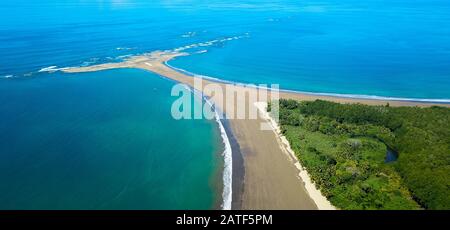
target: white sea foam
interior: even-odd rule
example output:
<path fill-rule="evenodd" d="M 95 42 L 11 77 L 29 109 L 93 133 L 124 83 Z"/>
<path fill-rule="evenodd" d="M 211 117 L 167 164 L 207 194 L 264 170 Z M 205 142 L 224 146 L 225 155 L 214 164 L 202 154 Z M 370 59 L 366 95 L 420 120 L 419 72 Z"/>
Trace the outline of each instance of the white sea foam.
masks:
<path fill-rule="evenodd" d="M 68 68 L 59 68 L 56 66 L 50 66 L 48 67 L 42 68 L 38 71 L 39 73 L 43 72 L 47 72 L 51 73 L 67 69 Z"/>
<path fill-rule="evenodd" d="M 433 103 L 450 104 L 450 99 L 441 99 L 411 98 L 392 97 L 372 95 L 350 94 L 328 93 L 310 92 L 293 90 L 279 89 L 280 92 L 287 92 L 305 94 L 310 95 L 323 96 L 327 96 L 340 98 L 361 99 L 377 100 L 386 101 L 395 101 L 414 102 L 429 103 Z M 184 73 L 190 76 L 199 77 L 217 82 L 225 83 L 230 84 L 245 84 L 245 83 L 226 80 L 221 79 L 204 75 L 196 74 L 183 69 L 172 66 L 166 62 L 165 63 L 168 67 L 180 72 Z M 249 85 L 246 87 L 252 87 L 256 88 L 269 89 L 268 87 L 263 87 L 254 85 Z"/>
<path fill-rule="evenodd" d="M 186 38 L 193 37 L 198 33 L 194 32 L 189 32 L 187 33 L 182 35 L 181 37 Z"/>
<path fill-rule="evenodd" d="M 136 49 L 136 47 L 117 47 L 116 50 L 132 50 Z"/>
<path fill-rule="evenodd" d="M 224 160 L 223 182 L 224 184 L 223 192 L 222 197 L 223 195 L 223 200 L 222 209 L 225 210 L 231 210 L 232 206 L 232 151 L 230 142 L 225 130 L 225 129 L 220 119 L 220 117 L 216 109 L 215 111 L 215 115 L 216 121 L 218 124 L 221 132 L 221 136 L 223 140 L 223 145 L 224 143 L 225 147 L 223 154 Z M 208 100 L 206 102 L 210 103 Z"/>
<path fill-rule="evenodd" d="M 215 119 L 219 127 L 224 146 L 224 150 L 222 154 L 224 160 L 223 181 L 222 204 L 221 206 L 223 210 L 231 210 L 232 206 L 232 150 L 230 142 L 227 134 L 222 122 L 221 122 L 219 113 L 217 109 L 213 105 L 209 99 L 205 97 L 203 97 L 202 93 L 195 89 L 186 86 L 186 88 L 192 92 L 196 96 L 203 100 L 212 108 L 214 108 L 214 113 Z"/>
<path fill-rule="evenodd" d="M 197 54 L 201 54 L 206 53 L 209 51 L 207 50 L 202 50 L 197 52 L 195 53 Z"/>
<path fill-rule="evenodd" d="M 87 61 L 85 61 L 80 65 L 83 67 L 92 65 L 97 63 L 100 59 L 101 58 L 91 58 Z"/>
<path fill-rule="evenodd" d="M 12 75 L 4 75 L 6 76 L 1 76 L 0 78 L 5 78 L 6 79 L 15 77 Z"/>
<path fill-rule="evenodd" d="M 114 59 L 118 60 L 122 60 L 130 57 L 134 55 L 129 54 L 128 55 L 124 55 L 118 56 Z"/>
<path fill-rule="evenodd" d="M 56 66 L 51 66 L 43 68 L 42 68 L 37 72 L 50 72 L 54 71 L 53 72 L 57 70 L 54 70 L 58 67 Z"/>
<path fill-rule="evenodd" d="M 93 61 L 84 61 L 81 65 L 82 67 L 89 66 L 97 62 Z"/>
<path fill-rule="evenodd" d="M 223 43 L 228 41 L 237 40 L 243 38 L 248 37 L 248 33 L 244 34 L 246 35 L 240 36 L 228 37 L 221 39 L 217 39 L 209 41 L 193 44 L 176 48 L 171 51 L 175 52 L 179 52 L 190 49 L 200 47 L 205 47 L 214 45 L 218 43 Z"/>
<path fill-rule="evenodd" d="M 327 96 L 340 98 L 359 99 L 379 100 L 384 101 L 397 101 L 412 102 L 435 103 L 439 103 L 448 104 L 450 103 L 450 99 L 436 99 L 430 98 L 432 99 L 420 98 L 406 98 L 396 97 L 380 96 L 374 95 L 352 94 L 329 93 L 312 92 L 293 90 L 279 89 L 280 92 L 286 92 L 303 94 L 319 96 Z M 270 89 L 267 87 L 263 87 L 255 86 L 255 88 L 259 88 Z M 231 83 L 236 84 L 241 84 L 243 83 L 233 82 Z"/>

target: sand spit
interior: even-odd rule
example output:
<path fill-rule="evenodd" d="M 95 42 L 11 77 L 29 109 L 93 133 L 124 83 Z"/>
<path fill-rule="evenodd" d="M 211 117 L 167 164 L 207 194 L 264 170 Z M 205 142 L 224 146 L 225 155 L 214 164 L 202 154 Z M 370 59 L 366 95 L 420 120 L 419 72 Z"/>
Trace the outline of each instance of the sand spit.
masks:
<path fill-rule="evenodd" d="M 261 123 L 266 123 L 268 118 L 260 117 L 251 120 L 247 115 L 245 119 L 229 119 L 231 130 L 239 145 L 244 161 L 244 167 L 245 171 L 242 196 L 241 209 L 335 209 L 322 195 L 315 187 L 307 173 L 300 165 L 290 149 L 289 144 L 279 133 L 268 130 L 261 130 Z M 202 86 L 195 85 L 193 80 L 199 77 L 189 75 L 169 67 L 166 62 L 175 58 L 189 55 L 188 53 L 172 51 L 156 51 L 154 52 L 130 57 L 122 62 L 101 64 L 92 66 L 64 68 L 60 71 L 68 73 L 76 73 L 97 71 L 120 68 L 137 68 L 146 70 L 187 85 L 205 94 L 219 108 L 228 116 L 236 111 L 237 106 L 259 106 L 263 104 L 255 104 L 246 97 L 239 97 L 234 101 L 218 100 L 209 92 L 204 91 L 205 86 L 212 84 L 220 87 L 224 93 L 231 88 L 235 93 L 244 91 L 244 95 L 250 91 L 257 91 L 257 88 L 250 88 L 239 85 L 202 79 Z M 313 100 L 320 99 L 343 103 L 360 103 L 372 105 L 384 105 L 388 103 L 392 106 L 414 106 L 427 107 L 435 105 L 449 107 L 450 104 L 437 104 L 420 102 L 347 98 L 291 92 L 281 91 L 279 94 L 280 98 L 284 98 L 300 100 Z M 260 103 L 266 103 L 268 100 L 259 100 Z M 235 111 L 226 111 L 230 108 Z"/>

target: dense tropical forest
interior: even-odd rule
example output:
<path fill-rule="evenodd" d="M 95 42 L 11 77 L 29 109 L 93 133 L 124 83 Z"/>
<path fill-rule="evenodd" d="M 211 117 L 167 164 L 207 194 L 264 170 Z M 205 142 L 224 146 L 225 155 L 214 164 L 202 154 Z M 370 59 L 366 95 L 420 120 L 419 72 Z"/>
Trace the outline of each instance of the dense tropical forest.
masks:
<path fill-rule="evenodd" d="M 343 209 L 450 209 L 450 109 L 441 107 L 420 108 L 412 107 L 373 106 L 358 104 L 342 104 L 319 100 L 315 101 L 298 101 L 281 99 L 279 109 L 281 129 L 301 162 L 324 195 L 337 207 Z M 396 153 L 397 159 L 387 162 L 386 157 L 388 151 Z"/>

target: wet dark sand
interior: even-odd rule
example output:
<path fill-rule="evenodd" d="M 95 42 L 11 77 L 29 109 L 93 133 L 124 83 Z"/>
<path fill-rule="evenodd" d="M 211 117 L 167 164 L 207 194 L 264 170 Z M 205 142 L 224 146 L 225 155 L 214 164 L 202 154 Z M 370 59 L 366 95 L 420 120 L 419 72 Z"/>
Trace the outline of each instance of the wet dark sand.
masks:
<path fill-rule="evenodd" d="M 271 130 L 261 130 L 259 126 L 267 121 L 259 117 L 256 119 L 227 119 L 227 132 L 230 138 L 236 140 L 233 145 L 233 173 L 233 208 L 242 209 L 317 209 L 316 203 L 311 198 L 305 188 L 305 184 L 298 175 L 298 171 L 293 160 L 280 146 L 277 135 Z M 186 56 L 186 53 L 166 52 L 154 52 L 145 55 L 133 57 L 121 63 L 114 63 L 85 67 L 66 68 L 63 72 L 72 73 L 97 71 L 118 68 L 138 68 L 147 70 L 189 86 L 203 92 L 205 86 L 212 84 L 219 85 L 225 93 L 228 86 L 232 86 L 234 92 L 239 91 L 257 90 L 229 84 L 204 80 L 202 87 L 195 86 L 193 77 L 177 71 L 163 64 L 167 61 L 180 56 Z M 305 94 L 290 92 L 280 92 L 280 97 L 301 100 L 312 100 L 321 99 L 344 103 L 360 103 L 374 105 L 384 105 L 388 103 L 392 106 L 431 106 L 435 105 L 446 106 L 450 105 L 435 104 L 415 102 L 345 98 Z M 219 101 L 212 98 L 213 102 L 226 114 L 231 114 L 226 108 L 232 108 L 236 111 L 237 106 L 235 101 Z M 245 97 L 236 99 L 248 106 L 255 106 Z M 209 97 L 213 95 L 204 94 Z"/>

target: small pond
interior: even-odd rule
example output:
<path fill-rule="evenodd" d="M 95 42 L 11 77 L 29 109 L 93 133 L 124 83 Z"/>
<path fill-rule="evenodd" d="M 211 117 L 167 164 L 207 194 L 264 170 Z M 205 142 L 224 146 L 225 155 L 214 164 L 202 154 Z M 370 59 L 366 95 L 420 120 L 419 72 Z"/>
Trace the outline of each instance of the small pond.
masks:
<path fill-rule="evenodd" d="M 385 163 L 393 162 L 397 160 L 398 158 L 398 153 L 392 149 L 388 147 L 387 150 L 385 159 Z"/>

